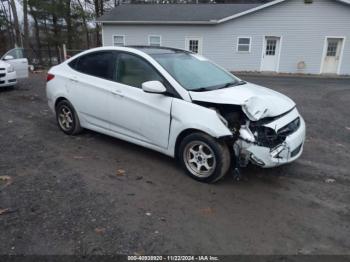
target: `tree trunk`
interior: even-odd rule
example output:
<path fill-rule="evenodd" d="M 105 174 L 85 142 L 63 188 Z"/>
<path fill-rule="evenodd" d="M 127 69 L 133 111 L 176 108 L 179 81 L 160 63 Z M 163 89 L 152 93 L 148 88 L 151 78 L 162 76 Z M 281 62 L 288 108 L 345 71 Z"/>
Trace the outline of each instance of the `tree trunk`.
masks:
<path fill-rule="evenodd" d="M 71 0 L 67 0 L 65 4 L 66 4 L 65 9 L 66 7 L 65 19 L 67 26 L 67 45 L 68 49 L 72 49 L 72 28 L 71 11 Z"/>
<path fill-rule="evenodd" d="M 16 46 L 21 46 L 22 48 L 21 34 L 20 30 L 18 17 L 17 12 L 15 1 L 16 0 L 10 0 L 10 3 L 13 15 L 14 22 L 15 34 L 15 42 Z"/>
<path fill-rule="evenodd" d="M 86 38 L 86 43 L 88 50 L 90 47 L 90 43 L 89 30 L 87 24 L 86 18 L 83 6 L 80 0 L 78 0 L 79 5 L 81 9 L 82 16 L 84 29 L 85 30 Z"/>
<path fill-rule="evenodd" d="M 52 58 L 51 49 L 50 42 L 48 38 L 49 33 L 48 31 L 46 19 L 44 21 L 44 29 L 46 30 L 44 30 L 46 37 L 48 52 L 49 60 L 49 64 L 51 68 L 52 65 Z"/>
<path fill-rule="evenodd" d="M 100 46 L 101 45 L 100 28 L 99 24 L 97 22 L 96 25 L 96 46 Z M 99 0 L 94 0 L 95 11 L 95 15 L 97 19 L 100 15 L 100 5 Z"/>
<path fill-rule="evenodd" d="M 58 19 L 56 15 L 53 15 L 52 20 L 53 24 L 54 38 L 55 39 L 54 41 L 56 54 L 58 63 L 62 62 L 61 61 L 61 54 L 59 50 L 59 32 L 58 23 Z"/>
<path fill-rule="evenodd" d="M 28 13 L 28 4 L 27 0 L 23 0 L 23 21 L 24 25 L 23 29 L 24 33 L 23 46 L 25 50 L 29 53 L 28 51 L 30 43 L 29 42 L 29 30 Z"/>
<path fill-rule="evenodd" d="M 102 0 L 100 0 L 100 15 L 101 17 L 104 13 L 104 1 Z"/>
<path fill-rule="evenodd" d="M 5 6 L 3 1 L 0 1 L 1 5 L 1 9 L 4 16 L 5 21 L 6 25 L 6 30 L 8 37 L 8 41 L 6 41 L 7 46 L 5 48 L 6 50 L 12 48 L 13 48 L 14 43 L 14 39 L 12 27 L 12 23 L 11 19 L 10 14 L 8 14 L 7 10 L 8 10 Z"/>
<path fill-rule="evenodd" d="M 29 6 L 31 15 L 33 18 L 34 22 L 35 34 L 35 38 L 38 52 L 37 53 L 40 65 L 43 65 L 42 57 L 42 53 L 41 47 L 42 49 L 40 38 L 40 31 L 37 16 L 35 12 L 33 11 L 32 6 Z"/>

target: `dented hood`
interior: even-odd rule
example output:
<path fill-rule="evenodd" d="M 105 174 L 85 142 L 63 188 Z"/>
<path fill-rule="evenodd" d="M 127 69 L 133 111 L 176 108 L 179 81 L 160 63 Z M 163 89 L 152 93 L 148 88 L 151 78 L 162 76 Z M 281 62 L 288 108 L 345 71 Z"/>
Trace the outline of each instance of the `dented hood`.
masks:
<path fill-rule="evenodd" d="M 272 117 L 280 115 L 290 110 L 295 107 L 295 103 L 288 97 L 282 94 L 267 88 L 250 83 L 247 84 L 235 86 L 227 88 L 203 92 L 199 92 L 189 91 L 190 95 L 193 101 L 206 102 L 220 104 L 229 104 L 242 106 L 242 109 L 250 120 L 255 121 L 267 117 Z"/>

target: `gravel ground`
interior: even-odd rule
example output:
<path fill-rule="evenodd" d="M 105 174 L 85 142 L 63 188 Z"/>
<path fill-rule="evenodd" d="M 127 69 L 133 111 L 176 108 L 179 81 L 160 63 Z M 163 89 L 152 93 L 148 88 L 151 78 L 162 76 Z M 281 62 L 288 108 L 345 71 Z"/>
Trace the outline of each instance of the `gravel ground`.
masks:
<path fill-rule="evenodd" d="M 210 185 L 196 182 L 185 175 L 174 160 L 155 152 L 103 135 L 88 131 L 77 137 L 68 137 L 58 130 L 54 117 L 47 107 L 45 96 L 45 75 L 37 74 L 19 83 L 15 89 L 0 90 L 0 195 L 0 210 L 9 209 L 0 216 L 0 254 L 225 254 L 350 254 L 350 188 L 350 79 L 301 78 L 269 76 L 243 76 L 243 79 L 273 88 L 293 98 L 306 121 L 307 127 L 307 139 L 304 153 L 298 161 L 289 165 L 267 170 L 251 167 L 243 171 L 249 181 L 237 183 L 229 176 L 216 184 Z"/>

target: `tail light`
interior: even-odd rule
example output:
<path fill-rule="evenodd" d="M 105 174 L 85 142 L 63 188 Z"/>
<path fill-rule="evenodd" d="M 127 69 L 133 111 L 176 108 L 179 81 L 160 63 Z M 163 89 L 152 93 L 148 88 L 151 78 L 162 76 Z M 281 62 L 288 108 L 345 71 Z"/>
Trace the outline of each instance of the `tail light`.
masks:
<path fill-rule="evenodd" d="M 47 82 L 48 82 L 53 79 L 54 79 L 55 75 L 48 73 L 47 78 Z"/>

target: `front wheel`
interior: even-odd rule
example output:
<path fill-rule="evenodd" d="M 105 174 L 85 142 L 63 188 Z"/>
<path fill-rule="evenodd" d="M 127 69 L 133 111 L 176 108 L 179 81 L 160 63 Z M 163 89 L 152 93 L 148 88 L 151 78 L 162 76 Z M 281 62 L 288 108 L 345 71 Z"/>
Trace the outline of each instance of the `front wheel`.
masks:
<path fill-rule="evenodd" d="M 213 183 L 222 178 L 227 172 L 230 166 L 230 162 L 231 162 L 229 149 L 227 145 L 216 140 L 207 134 L 199 133 L 194 133 L 185 137 L 180 144 L 179 153 L 179 158 L 184 169 L 185 169 L 189 176 L 201 182 Z"/>

